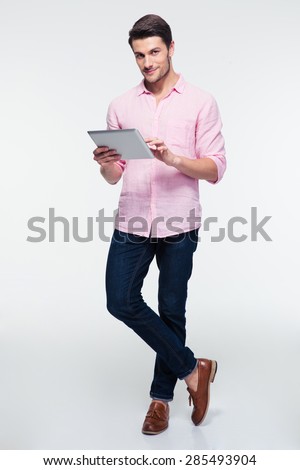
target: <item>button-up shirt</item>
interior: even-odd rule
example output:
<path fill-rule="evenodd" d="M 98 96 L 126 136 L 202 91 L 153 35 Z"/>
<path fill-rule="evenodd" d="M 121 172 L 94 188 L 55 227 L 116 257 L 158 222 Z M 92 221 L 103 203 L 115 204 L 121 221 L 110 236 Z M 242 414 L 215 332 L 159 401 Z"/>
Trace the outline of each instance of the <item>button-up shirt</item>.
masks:
<path fill-rule="evenodd" d="M 226 168 L 224 141 L 221 131 L 222 125 L 218 108 L 215 99 L 208 93 L 186 82 L 181 74 L 176 84 L 158 104 L 154 95 L 145 88 L 144 81 L 121 96 L 113 100 L 109 106 L 107 116 L 107 129 L 137 128 L 144 138 L 151 137 L 162 139 L 173 154 L 191 159 L 211 158 L 217 166 L 218 178 L 214 184 L 220 181 Z M 115 222 L 115 227 L 121 231 L 148 237 L 166 237 L 198 228 L 201 224 L 201 209 L 198 180 L 185 174 L 157 159 L 121 160 L 117 163 L 122 169 L 123 184 L 120 196 L 118 212 Z"/>

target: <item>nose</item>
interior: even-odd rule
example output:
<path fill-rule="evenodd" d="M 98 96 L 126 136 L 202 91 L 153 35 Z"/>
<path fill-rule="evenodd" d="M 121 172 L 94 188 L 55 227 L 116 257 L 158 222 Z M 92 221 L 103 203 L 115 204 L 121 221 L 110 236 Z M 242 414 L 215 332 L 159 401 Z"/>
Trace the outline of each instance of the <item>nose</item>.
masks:
<path fill-rule="evenodd" d="M 150 69 L 153 65 L 153 61 L 151 56 L 145 56 L 144 61 L 144 66 L 146 69 Z"/>

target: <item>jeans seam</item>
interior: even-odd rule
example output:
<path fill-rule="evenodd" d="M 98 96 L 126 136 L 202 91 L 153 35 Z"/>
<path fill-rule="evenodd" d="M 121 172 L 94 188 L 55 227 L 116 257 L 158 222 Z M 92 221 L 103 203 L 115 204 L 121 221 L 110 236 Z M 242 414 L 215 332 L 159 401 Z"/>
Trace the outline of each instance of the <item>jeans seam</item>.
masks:
<path fill-rule="evenodd" d="M 136 266 L 132 274 L 128 288 L 127 297 L 127 302 L 128 308 L 131 313 L 134 313 L 131 304 L 130 299 L 132 288 L 132 286 L 138 270 L 141 265 L 143 257 L 147 251 L 149 246 L 147 245 L 141 254 L 136 264 Z M 168 346 L 172 351 L 176 357 L 178 361 L 182 364 L 184 364 L 184 361 L 178 353 L 177 353 L 169 342 L 167 342 Z M 157 334 L 159 334 L 160 338 L 164 343 L 165 341 L 164 337 L 162 337 L 158 331 L 149 326 L 149 330 L 156 333 Z M 189 375 L 189 373 L 185 373 L 184 376 Z M 175 374 L 173 375 L 175 375 L 181 380 L 179 376 Z M 179 375 L 182 376 L 182 374 Z"/>
<path fill-rule="evenodd" d="M 137 271 L 141 264 L 142 259 L 148 248 L 148 246 L 146 246 L 146 247 L 141 254 L 131 278 L 130 283 L 128 289 L 127 298 L 128 308 L 133 314 L 133 310 L 131 306 L 130 300 L 130 296 L 132 287 Z M 185 364 L 181 357 L 168 342 L 168 345 L 180 362 L 181 364 Z M 159 334 L 158 330 L 154 330 L 150 325 L 149 329 L 157 334 Z M 165 340 L 164 339 L 160 334 L 160 338 L 163 342 Z"/>
<path fill-rule="evenodd" d="M 139 259 L 138 260 L 130 281 L 128 288 L 127 297 L 127 302 L 129 310 L 133 313 L 133 311 L 131 307 L 130 299 L 132 287 L 137 272 L 141 264 L 143 256 L 147 252 L 148 246 L 146 246 L 146 247 L 141 254 Z"/>

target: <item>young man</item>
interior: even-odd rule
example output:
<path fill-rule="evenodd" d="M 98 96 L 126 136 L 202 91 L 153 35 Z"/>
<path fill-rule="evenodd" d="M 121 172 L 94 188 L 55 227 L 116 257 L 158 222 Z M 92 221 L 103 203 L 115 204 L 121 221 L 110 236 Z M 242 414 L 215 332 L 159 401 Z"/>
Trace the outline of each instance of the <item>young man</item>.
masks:
<path fill-rule="evenodd" d="M 207 359 L 196 359 L 192 351 L 185 344 L 185 308 L 187 297 L 187 286 L 192 270 L 192 258 L 197 246 L 197 236 L 201 219 L 198 185 L 199 178 L 215 185 L 222 177 L 226 166 L 224 142 L 221 132 L 222 125 L 216 103 L 211 95 L 187 83 L 181 75 L 175 72 L 172 63 L 174 43 L 169 25 L 157 15 L 146 15 L 137 21 L 129 33 L 129 42 L 137 64 L 144 78 L 138 86 L 112 101 L 108 109 L 107 122 L 109 129 L 138 128 L 156 158 L 147 160 L 122 160 L 114 149 L 99 147 L 94 152 L 94 158 L 100 165 L 101 173 L 108 183 L 115 184 L 123 177 L 123 183 L 115 229 L 108 256 L 106 276 L 107 306 L 109 312 L 136 332 L 157 353 L 150 393 L 152 400 L 141 431 L 146 434 L 157 434 L 168 428 L 169 408 L 177 379 L 185 380 L 193 406 L 192 421 L 196 426 L 204 420 L 209 405 L 209 388 L 214 379 L 217 367 L 216 361 Z M 144 301 L 141 292 L 143 281 L 155 256 L 159 271 L 158 304 L 158 315 Z"/>

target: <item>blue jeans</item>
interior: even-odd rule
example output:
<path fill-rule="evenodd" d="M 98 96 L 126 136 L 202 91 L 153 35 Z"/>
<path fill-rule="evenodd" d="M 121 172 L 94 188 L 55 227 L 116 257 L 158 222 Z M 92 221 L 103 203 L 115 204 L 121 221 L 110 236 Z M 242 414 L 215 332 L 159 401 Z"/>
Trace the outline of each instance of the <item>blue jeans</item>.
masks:
<path fill-rule="evenodd" d="M 172 400 L 177 378 L 182 379 L 191 373 L 196 366 L 197 362 L 192 351 L 185 346 L 186 330 L 185 308 L 187 296 L 187 284 L 192 272 L 192 258 L 197 246 L 198 236 L 198 229 L 164 238 L 148 238 L 115 230 L 112 239 L 107 261 L 106 280 L 107 304 L 108 311 L 118 319 L 122 321 L 143 339 L 156 353 L 154 376 L 150 391 L 150 397 L 165 400 Z M 141 293 L 142 285 L 155 255 L 159 272 L 158 299 L 158 316 L 144 301 Z"/>

